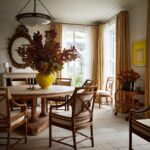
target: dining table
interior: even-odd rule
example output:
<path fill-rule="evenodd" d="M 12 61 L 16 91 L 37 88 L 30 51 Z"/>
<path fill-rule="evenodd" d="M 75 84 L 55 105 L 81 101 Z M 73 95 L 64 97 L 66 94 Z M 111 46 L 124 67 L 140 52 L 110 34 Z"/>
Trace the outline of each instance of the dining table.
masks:
<path fill-rule="evenodd" d="M 28 85 L 22 85 L 20 86 L 10 86 L 8 87 L 12 96 L 12 98 L 20 102 L 20 103 L 24 103 L 28 100 L 30 99 L 32 102 L 31 109 L 31 113 L 29 113 L 28 122 L 28 133 L 32 135 L 36 135 L 41 131 L 45 129 L 48 125 L 48 113 L 46 109 L 46 101 L 47 97 L 63 96 L 72 94 L 75 88 L 71 86 L 53 85 L 46 89 L 42 89 L 40 86 L 36 85 L 35 84 L 32 88 Z M 37 98 L 41 98 L 41 108 L 40 113 L 37 112 Z"/>

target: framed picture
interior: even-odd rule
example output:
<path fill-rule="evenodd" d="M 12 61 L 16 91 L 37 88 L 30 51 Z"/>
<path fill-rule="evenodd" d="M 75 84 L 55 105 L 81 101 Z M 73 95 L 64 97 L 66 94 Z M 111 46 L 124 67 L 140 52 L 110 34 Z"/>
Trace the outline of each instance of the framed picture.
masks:
<path fill-rule="evenodd" d="M 146 40 L 141 40 L 133 42 L 132 49 L 132 59 L 133 65 L 138 66 L 144 66 L 146 63 Z"/>

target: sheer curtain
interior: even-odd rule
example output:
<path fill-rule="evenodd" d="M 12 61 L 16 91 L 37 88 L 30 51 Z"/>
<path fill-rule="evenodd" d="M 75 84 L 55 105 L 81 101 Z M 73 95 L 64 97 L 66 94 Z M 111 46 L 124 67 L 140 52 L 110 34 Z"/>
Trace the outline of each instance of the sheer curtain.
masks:
<path fill-rule="evenodd" d="M 104 25 L 104 84 L 105 82 L 106 84 L 107 77 L 114 77 L 115 80 L 116 64 L 116 18 L 115 18 Z M 105 84 L 102 86 L 104 87 Z M 115 88 L 115 83 L 114 86 Z"/>
<path fill-rule="evenodd" d="M 86 44 L 87 53 L 86 50 L 84 56 L 85 54 L 86 58 L 85 61 L 86 65 L 84 79 L 91 79 L 92 77 L 92 67 L 93 61 L 92 60 L 93 56 L 92 49 L 92 33 L 91 26 L 87 26 L 86 29 L 87 38 L 86 36 L 87 46 Z"/>
<path fill-rule="evenodd" d="M 62 44 L 63 48 L 68 48 L 73 45 L 75 45 L 76 48 L 80 55 L 81 60 L 82 58 L 82 63 L 80 64 L 82 69 L 82 81 L 80 82 L 84 82 L 87 79 L 91 79 L 92 73 L 91 74 L 92 66 L 92 46 L 91 41 L 92 43 L 91 34 L 92 34 L 91 27 L 89 26 L 79 25 L 75 25 L 63 24 L 62 29 Z M 65 77 L 69 77 L 70 68 L 67 66 L 72 65 L 73 67 L 73 62 L 69 62 L 71 63 L 67 63 L 64 65 L 64 69 L 62 70 L 64 78 Z M 72 70 L 72 72 L 74 71 L 74 77 L 77 81 L 77 77 L 79 74 L 77 75 L 77 74 L 79 67 L 77 61 L 77 59 L 74 65 L 74 70 Z M 83 39 L 80 39 L 80 34 L 82 34 L 83 33 L 85 35 Z M 77 67 L 78 65 L 78 69 Z"/>

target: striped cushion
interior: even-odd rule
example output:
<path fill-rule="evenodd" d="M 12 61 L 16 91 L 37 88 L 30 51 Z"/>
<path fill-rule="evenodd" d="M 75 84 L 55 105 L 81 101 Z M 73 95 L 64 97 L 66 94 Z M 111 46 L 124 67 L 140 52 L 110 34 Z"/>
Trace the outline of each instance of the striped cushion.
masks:
<path fill-rule="evenodd" d="M 10 125 L 11 125 L 12 128 L 14 126 L 25 119 L 25 115 L 24 115 L 20 117 L 17 117 L 19 118 L 14 121 L 12 121 Z M 11 118 L 12 118 L 19 114 L 19 112 L 14 111 L 16 112 L 11 112 Z M 7 127 L 9 125 L 7 124 L 0 124 L 0 127 Z"/>
<path fill-rule="evenodd" d="M 97 90 L 97 95 L 111 95 L 110 91 L 101 90 Z"/>
<path fill-rule="evenodd" d="M 55 113 L 51 113 L 51 118 L 53 123 L 59 124 L 67 126 L 72 126 L 72 117 L 71 119 L 72 115 L 72 111 L 64 111 L 66 112 L 62 111 L 64 112 Z M 76 117 L 75 126 L 78 126 L 83 125 L 88 123 L 88 121 L 90 121 L 89 112 L 85 111 L 87 112 L 83 112 L 81 113 Z"/>
<path fill-rule="evenodd" d="M 134 121 L 133 120 L 132 126 L 132 130 L 133 128 L 134 133 L 139 133 L 139 132 L 146 137 L 149 137 L 150 139 L 150 119 L 142 119 Z"/>
<path fill-rule="evenodd" d="M 137 120 L 135 121 L 139 122 L 144 125 L 148 127 L 150 127 L 150 119 L 139 119 L 141 120 Z"/>

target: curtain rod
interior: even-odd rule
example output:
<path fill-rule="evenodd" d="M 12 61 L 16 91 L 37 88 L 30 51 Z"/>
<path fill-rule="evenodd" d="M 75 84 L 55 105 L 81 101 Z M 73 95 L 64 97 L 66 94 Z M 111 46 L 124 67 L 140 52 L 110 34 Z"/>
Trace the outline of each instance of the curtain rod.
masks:
<path fill-rule="evenodd" d="M 94 25 L 90 24 L 79 24 L 67 23 L 59 22 L 55 22 L 53 23 L 63 24 L 70 25 L 74 25 L 87 26 L 98 26 L 98 24 L 92 24 Z"/>
<path fill-rule="evenodd" d="M 105 21 L 101 22 L 103 21 L 98 22 L 95 24 L 78 24 L 68 23 L 58 22 L 54 22 L 60 24 L 73 25 L 87 26 L 99 26 L 101 24 L 105 24 L 109 22 L 111 22 L 111 21 L 116 19 L 117 15 L 115 15 Z"/>

